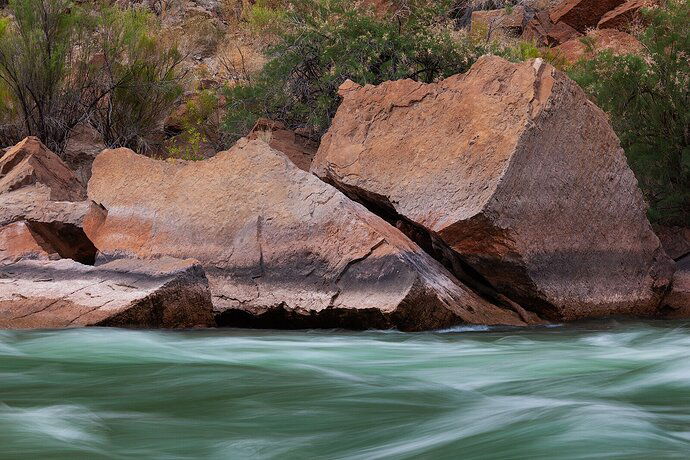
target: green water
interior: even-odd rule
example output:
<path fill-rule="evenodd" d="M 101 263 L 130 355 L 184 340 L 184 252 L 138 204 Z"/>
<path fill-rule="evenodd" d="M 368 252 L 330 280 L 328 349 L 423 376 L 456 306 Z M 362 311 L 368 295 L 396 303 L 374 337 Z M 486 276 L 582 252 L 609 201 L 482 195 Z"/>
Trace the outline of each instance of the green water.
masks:
<path fill-rule="evenodd" d="M 462 331 L 423 334 L 381 333 L 238 331 L 147 332 L 99 329 L 62 331 L 0 332 L 0 458 L 17 459 L 83 458 L 212 459 L 494 459 L 690 458 L 690 323 L 623 323 L 609 322 L 586 326 L 519 331 Z"/>

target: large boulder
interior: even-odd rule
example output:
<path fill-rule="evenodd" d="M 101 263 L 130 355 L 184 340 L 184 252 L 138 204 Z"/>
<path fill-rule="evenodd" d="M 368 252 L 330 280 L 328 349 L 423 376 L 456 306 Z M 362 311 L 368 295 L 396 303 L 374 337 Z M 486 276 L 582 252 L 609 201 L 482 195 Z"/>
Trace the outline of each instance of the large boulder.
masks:
<path fill-rule="evenodd" d="M 13 261 L 23 258 L 48 259 L 62 257 L 71 258 L 83 263 L 93 263 L 96 255 L 96 249 L 82 230 L 87 215 L 95 216 L 101 211 L 86 200 L 86 189 L 59 157 L 50 151 L 35 138 L 27 138 L 11 149 L 0 159 L 0 261 Z"/>
<path fill-rule="evenodd" d="M 488 302 L 463 285 L 399 231 L 314 176 L 297 168 L 288 158 L 261 141 L 242 140 L 231 149 L 205 161 L 172 163 L 145 158 L 126 149 L 108 150 L 97 156 L 88 190 L 90 198 L 108 210 L 105 219 L 93 219 L 85 230 L 105 260 L 125 256 L 148 258 L 162 256 L 193 257 L 201 262 L 208 275 L 219 325 L 288 328 L 315 327 L 429 329 L 464 323 L 525 325 L 540 320 L 508 302 L 503 309 Z"/>
<path fill-rule="evenodd" d="M 539 60 L 514 64 L 497 57 L 483 56 L 467 74 L 454 76 L 433 85 L 404 80 L 360 87 L 349 81 L 341 87 L 342 103 L 311 167 L 314 173 L 392 221 L 402 221 L 416 241 L 431 240 L 436 257 L 450 267 L 467 264 L 492 286 L 526 308 L 554 319 L 571 319 L 619 314 L 654 315 L 672 275 L 673 262 L 666 256 L 647 219 L 644 200 L 606 115 L 586 98 L 582 90 L 564 74 Z"/>
<path fill-rule="evenodd" d="M 207 280 L 201 267 L 193 260 L 162 259 L 154 261 L 119 260 L 97 267 L 83 265 L 67 259 L 57 261 L 24 261 L 0 266 L 0 328 L 54 328 L 96 326 L 139 328 L 189 328 L 197 326 L 214 326 L 211 298 Z"/>
<path fill-rule="evenodd" d="M 603 16 L 607 13 L 625 2 L 625 0 L 564 0 L 550 11 L 551 20 L 555 23 L 564 22 L 580 32 L 584 33 L 591 28 L 595 28 Z"/>
<path fill-rule="evenodd" d="M 61 258 L 56 249 L 30 227 L 30 225 L 22 221 L 18 221 L 0 227 L 0 263 L 17 261 L 21 259 L 27 259 L 48 260 Z"/>

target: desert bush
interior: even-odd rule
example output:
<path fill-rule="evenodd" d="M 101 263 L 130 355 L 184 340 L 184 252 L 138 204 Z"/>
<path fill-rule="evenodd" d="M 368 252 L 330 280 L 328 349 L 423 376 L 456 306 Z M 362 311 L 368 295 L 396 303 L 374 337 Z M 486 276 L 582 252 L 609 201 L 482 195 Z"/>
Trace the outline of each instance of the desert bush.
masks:
<path fill-rule="evenodd" d="M 0 109 L 10 106 L 17 112 L 12 123 L 6 120 L 12 113 L 5 111 L 0 118 L 5 124 L 4 132 L 12 132 L 6 127 L 14 125 L 19 136 L 36 135 L 57 152 L 62 151 L 70 132 L 77 124 L 91 122 L 102 134 L 110 146 L 127 146 L 139 149 L 155 124 L 164 116 L 163 111 L 176 97 L 176 83 L 179 78 L 176 68 L 180 58 L 174 47 L 166 48 L 153 37 L 154 17 L 139 10 L 124 10 L 95 3 L 83 7 L 66 0 L 9 0 L 10 15 L 0 21 L 0 80 L 6 88 L 8 104 L 3 104 Z"/>
<path fill-rule="evenodd" d="M 110 8 L 100 12 L 99 19 L 101 26 L 97 34 L 98 62 L 101 92 L 108 92 L 108 96 L 94 106 L 89 118 L 108 146 L 125 146 L 144 153 L 151 150 L 151 144 L 156 142 L 156 134 L 161 131 L 163 118 L 171 111 L 182 91 L 180 84 L 181 74 L 178 68 L 183 58 L 175 46 L 167 46 L 159 41 L 151 31 L 155 31 L 155 18 L 140 10 L 121 10 Z"/>
<path fill-rule="evenodd" d="M 466 71 L 478 57 L 490 51 L 489 44 L 476 42 L 467 37 L 461 38 L 455 37 L 447 13 L 452 6 L 450 1 L 430 2 L 423 0 L 407 2 L 406 8 L 387 15 L 375 14 L 355 2 L 343 0 L 298 0 L 272 18 L 280 18 L 280 30 L 273 46 L 268 49 L 269 60 L 260 73 L 251 78 L 251 83 L 238 85 L 227 92 L 228 113 L 225 122 L 225 130 L 234 138 L 246 134 L 258 117 L 265 117 L 279 121 L 292 128 L 300 127 L 312 129 L 316 137 L 325 131 L 339 104 L 337 89 L 345 80 L 350 79 L 360 84 L 377 84 L 387 80 L 406 78 L 429 82 L 457 73 Z"/>
<path fill-rule="evenodd" d="M 690 29 L 687 24 L 690 13 L 690 2 L 671 0 L 666 7 L 646 12 L 649 25 L 640 38 L 645 50 L 645 56 L 630 55 L 616 56 L 609 52 L 601 53 L 591 60 L 578 62 L 571 74 L 590 95 L 596 103 L 610 114 L 612 124 L 621 140 L 631 166 L 650 205 L 650 219 L 669 224 L 690 225 L 690 109 Z"/>

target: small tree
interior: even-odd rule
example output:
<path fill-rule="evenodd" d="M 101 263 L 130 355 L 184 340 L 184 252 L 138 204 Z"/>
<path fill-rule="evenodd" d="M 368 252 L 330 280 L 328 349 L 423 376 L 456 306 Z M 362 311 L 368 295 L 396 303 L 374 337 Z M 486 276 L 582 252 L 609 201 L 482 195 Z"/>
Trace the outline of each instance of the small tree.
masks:
<path fill-rule="evenodd" d="M 163 117 L 170 112 L 181 93 L 179 66 L 183 58 L 176 47 L 163 46 L 151 32 L 155 27 L 155 19 L 141 10 L 121 11 L 113 7 L 102 11 L 99 17 L 100 24 L 96 34 L 99 52 L 98 56 L 100 72 L 99 85 L 101 92 L 108 91 L 108 96 L 97 103 L 91 115 L 92 123 L 102 135 L 107 146 L 125 146 L 138 151 L 148 151 L 150 139 L 162 129 Z"/>
<path fill-rule="evenodd" d="M 145 13 L 96 4 L 80 7 L 67 0 L 10 0 L 9 7 L 13 16 L 0 20 L 0 80 L 3 84 L 5 113 L 0 119 L 7 118 L 8 109 L 14 110 L 18 118 L 16 122 L 18 135 L 37 135 L 54 151 L 61 152 L 72 129 L 79 123 L 92 122 L 110 146 L 142 147 L 141 139 L 150 134 L 152 125 L 159 123 L 178 93 L 176 68 L 181 59 L 174 47 L 166 49 L 152 36 L 153 18 Z M 13 132 L 5 127 L 2 132 Z"/>
<path fill-rule="evenodd" d="M 616 56 L 609 52 L 604 52 L 591 60 L 581 62 L 574 68 L 572 75 L 600 106 L 610 114 L 613 126 L 620 138 L 630 163 L 650 205 L 650 219 L 669 224 L 690 225 L 690 109 L 690 28 L 687 23 L 690 16 L 690 3 L 683 0 L 671 0 L 665 7 L 646 12 L 650 25 L 640 37 L 645 49 L 645 55 Z"/>

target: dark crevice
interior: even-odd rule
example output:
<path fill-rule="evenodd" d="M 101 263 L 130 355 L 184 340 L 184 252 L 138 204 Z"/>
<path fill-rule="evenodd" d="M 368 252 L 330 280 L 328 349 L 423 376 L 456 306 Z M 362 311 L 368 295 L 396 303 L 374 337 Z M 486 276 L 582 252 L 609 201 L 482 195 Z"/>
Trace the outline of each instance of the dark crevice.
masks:
<path fill-rule="evenodd" d="M 37 243 L 45 245 L 44 249 L 49 253 L 56 252 L 60 257 L 71 259 L 86 265 L 94 265 L 96 260 L 97 250 L 82 228 L 76 225 L 60 222 L 46 222 L 26 221 L 27 227 L 31 233 L 35 235 Z"/>
<path fill-rule="evenodd" d="M 287 308 L 284 303 L 259 314 L 254 314 L 241 309 L 230 309 L 216 315 L 216 322 L 219 327 L 230 327 L 254 329 L 274 329 L 289 330 L 312 329 L 338 329 L 355 330 L 378 329 L 390 329 L 394 327 L 394 323 L 389 316 L 384 314 L 379 309 L 353 309 L 329 308 L 320 311 L 300 312 Z"/>
<path fill-rule="evenodd" d="M 505 308 L 514 311 L 525 320 L 526 312 L 532 312 L 543 318 L 551 320 L 557 320 L 558 316 L 553 307 L 547 304 L 535 303 L 533 299 L 512 298 L 502 292 L 497 288 L 443 241 L 439 236 L 420 225 L 399 214 L 386 197 L 342 184 L 337 184 L 327 178 L 322 179 L 338 189 L 351 199 L 363 205 L 370 211 L 383 219 L 398 229 L 419 246 L 424 251 L 434 259 L 440 263 L 462 283 L 486 301 Z M 531 307 L 525 309 L 523 302 Z"/>

